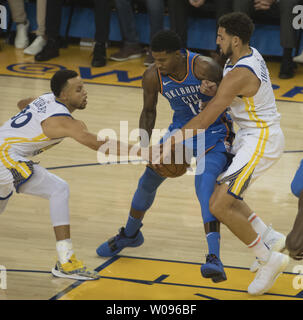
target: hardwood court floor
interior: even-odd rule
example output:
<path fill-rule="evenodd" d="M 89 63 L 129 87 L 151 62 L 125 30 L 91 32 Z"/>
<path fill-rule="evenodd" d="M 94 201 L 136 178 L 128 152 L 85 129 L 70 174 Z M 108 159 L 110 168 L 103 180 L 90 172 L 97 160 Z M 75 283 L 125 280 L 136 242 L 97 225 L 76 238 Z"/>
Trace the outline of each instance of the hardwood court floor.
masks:
<path fill-rule="evenodd" d="M 169 179 L 159 188 L 156 200 L 144 220 L 143 232 L 146 241 L 141 247 L 123 250 L 123 257 L 104 265 L 109 260 L 97 257 L 95 250 L 99 244 L 115 234 L 126 221 L 132 197 L 144 168 L 143 164 L 98 164 L 97 154 L 67 138 L 60 144 L 37 157 L 42 165 L 68 182 L 71 190 L 70 207 L 72 238 L 76 255 L 91 269 L 100 268 L 100 273 L 105 276 L 98 287 L 97 282 L 80 285 L 74 291 L 69 288 L 73 281 L 51 277 L 50 271 L 56 261 L 55 240 L 49 216 L 48 202 L 42 199 L 16 194 L 11 198 L 6 211 L 0 217 L 0 264 L 7 268 L 7 290 L 0 289 L 0 300 L 25 299 L 128 299 L 123 293 L 133 289 L 130 299 L 186 299 L 253 299 L 245 291 L 252 278 L 248 270 L 253 258 L 244 245 L 222 225 L 221 258 L 228 271 L 228 281 L 217 285 L 201 278 L 199 271 L 200 263 L 204 261 L 207 247 L 198 202 L 195 195 L 193 176 L 186 176 L 176 179 Z M 279 162 L 251 186 L 246 195 L 246 200 L 267 224 L 272 223 L 275 229 L 286 234 L 290 231 L 297 211 L 297 199 L 290 193 L 290 184 L 302 156 L 303 149 L 301 137 L 303 118 L 303 106 L 298 102 L 301 98 L 299 94 L 286 101 L 282 97 L 277 103 L 282 119 L 281 123 L 286 137 L 286 150 Z M 88 105 L 86 110 L 74 113 L 75 117 L 84 120 L 93 133 L 103 129 L 113 129 L 119 134 L 121 121 L 128 121 L 128 133 L 137 128 L 142 105 L 142 89 L 138 88 L 140 81 L 135 79 L 136 84 L 116 81 L 102 83 L 102 76 L 97 84 L 85 79 L 88 95 Z M 0 124 L 17 113 L 16 103 L 19 99 L 30 96 L 36 96 L 49 91 L 49 78 L 52 73 L 45 72 L 41 75 L 31 75 L 10 71 L 7 67 L 30 59 L 11 47 L 6 47 L 0 54 Z M 303 289 L 294 290 L 292 286 L 294 275 L 288 273 L 281 276 L 269 294 L 260 299 L 276 299 L 294 297 Z M 159 97 L 158 113 L 156 127 L 163 129 L 168 126 L 172 114 L 165 98 Z M 108 69 L 122 71 L 133 69 L 133 78 L 142 75 L 142 58 L 127 64 L 109 64 Z M 49 62 L 76 69 L 89 63 L 80 55 L 67 61 L 65 50 L 63 57 Z M 290 81 L 278 82 L 281 91 L 286 92 L 300 85 L 302 74 L 301 65 L 298 76 Z M 157 289 L 142 287 L 142 281 L 156 282 Z M 299 263 L 292 260 L 286 271 L 291 273 Z M 172 283 L 181 285 L 175 290 L 162 289 Z M 278 65 L 272 64 L 272 73 L 277 74 Z M 41 65 L 32 65 L 30 70 L 41 70 Z M 92 69 L 92 74 L 103 73 L 102 69 Z M 112 291 L 107 296 L 103 293 L 109 285 Z M 71 48 L 71 53 L 77 52 L 78 48 Z M 184 284 L 191 286 L 184 290 Z M 199 290 L 191 290 L 196 285 Z M 234 289 L 236 294 L 230 295 Z M 183 277 L 188 271 L 188 277 Z"/>

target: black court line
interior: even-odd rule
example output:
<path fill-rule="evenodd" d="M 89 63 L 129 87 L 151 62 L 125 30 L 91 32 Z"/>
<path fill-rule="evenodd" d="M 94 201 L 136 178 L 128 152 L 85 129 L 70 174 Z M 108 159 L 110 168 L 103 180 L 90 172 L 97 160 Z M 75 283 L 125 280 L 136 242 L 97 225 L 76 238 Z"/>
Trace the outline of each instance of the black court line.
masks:
<path fill-rule="evenodd" d="M 51 271 L 34 270 L 29 270 L 19 269 L 7 269 L 5 270 L 6 272 L 17 272 L 32 273 L 37 273 L 52 274 Z M 1 271 L 5 271 L 1 270 L 0 270 Z"/>
<path fill-rule="evenodd" d="M 284 153 L 302 153 L 303 151 L 303 150 L 291 150 L 287 151 L 282 152 Z"/>
<path fill-rule="evenodd" d="M 52 170 L 62 169 L 71 168 L 83 167 L 94 166 L 110 165 L 117 164 L 124 164 L 135 163 L 139 163 L 146 164 L 146 161 L 142 160 L 126 160 L 124 161 L 116 161 L 100 163 L 92 163 L 82 164 L 72 165 L 62 166 L 52 167 L 48 167 L 45 169 Z"/>
<path fill-rule="evenodd" d="M 134 86 L 118 84 L 110 84 L 93 82 L 89 82 L 82 79 L 85 84 L 101 85 L 108 86 L 122 87 L 138 89 L 142 89 L 142 87 L 138 86 Z M 0 74 L 0 76 L 9 77 L 19 78 L 30 79 L 42 80 L 46 80 L 50 81 L 50 79 L 47 79 L 38 77 L 24 76 L 14 75 Z M 303 102 L 299 101 L 286 100 L 282 99 L 276 99 L 276 101 L 285 102 L 295 103 L 299 103 L 302 104 Z"/>
<path fill-rule="evenodd" d="M 160 276 L 152 282 L 156 283 L 159 283 L 163 281 L 165 279 L 169 277 L 169 275 L 164 274 Z"/>
<path fill-rule="evenodd" d="M 219 299 L 205 295 L 197 293 L 194 295 L 198 296 L 211 300 L 221 300 Z"/>
<path fill-rule="evenodd" d="M 238 289 L 221 288 L 208 286 L 190 285 L 179 283 L 174 283 L 162 281 L 168 277 L 168 275 L 162 275 L 153 281 L 141 279 L 122 278 L 118 277 L 101 276 L 101 279 L 96 281 L 99 281 L 103 279 L 107 279 L 121 281 L 136 283 L 146 285 L 151 285 L 155 284 L 162 285 L 167 285 L 179 287 L 185 287 L 201 289 L 217 290 L 222 291 L 232 292 L 247 293 L 247 291 Z M 200 263 L 171 260 L 151 258 L 138 257 L 126 256 L 122 255 L 118 255 L 110 259 L 100 266 L 94 270 L 98 272 L 104 269 L 116 261 L 121 258 L 125 258 L 147 260 L 154 261 L 171 262 L 176 263 L 189 264 L 200 265 Z M 56 300 L 60 298 L 75 288 L 76 288 L 86 281 L 78 281 L 68 287 L 51 298 L 49 300 Z M 289 295 L 270 293 L 265 293 L 265 295 L 276 297 L 295 298 L 303 298 L 303 291 L 302 291 L 295 295 Z M 223 266 L 226 268 L 234 268 L 238 269 L 249 270 L 248 268 L 229 266 Z M 203 297 L 210 299 L 217 299 L 215 298 L 197 293 L 195 295 Z M 296 274 L 288 272 L 282 272 L 288 274 Z"/>

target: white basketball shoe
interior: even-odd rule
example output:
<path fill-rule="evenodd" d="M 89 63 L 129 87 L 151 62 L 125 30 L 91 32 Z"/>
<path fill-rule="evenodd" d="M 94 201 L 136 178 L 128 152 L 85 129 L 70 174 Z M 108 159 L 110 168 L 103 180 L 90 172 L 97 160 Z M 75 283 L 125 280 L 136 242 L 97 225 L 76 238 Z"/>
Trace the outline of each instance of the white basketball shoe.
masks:
<path fill-rule="evenodd" d="M 251 295 L 261 295 L 269 291 L 274 284 L 279 275 L 285 270 L 289 262 L 289 257 L 286 255 L 278 252 L 272 251 L 268 260 L 268 261 L 264 263 L 260 263 L 258 271 L 255 278 L 248 288 L 248 293 Z"/>
<path fill-rule="evenodd" d="M 267 229 L 262 236 L 262 239 L 265 244 L 269 247 L 270 251 L 274 251 L 281 252 L 285 249 L 285 245 L 286 237 L 282 234 L 276 231 L 269 225 Z M 257 271 L 260 266 L 260 264 L 257 258 L 256 258 L 254 262 L 252 264 L 250 268 L 250 271 L 254 273 L 257 272 Z"/>
<path fill-rule="evenodd" d="M 33 41 L 31 45 L 27 47 L 24 51 L 24 54 L 33 55 L 35 55 L 42 51 L 42 50 L 46 44 L 47 41 L 41 36 L 37 36 L 35 40 Z"/>
<path fill-rule="evenodd" d="M 16 48 L 21 49 L 23 49 L 27 47 L 29 43 L 28 32 L 29 26 L 29 22 L 27 19 L 26 24 L 18 23 L 16 26 L 16 34 L 15 41 L 14 43 Z"/>

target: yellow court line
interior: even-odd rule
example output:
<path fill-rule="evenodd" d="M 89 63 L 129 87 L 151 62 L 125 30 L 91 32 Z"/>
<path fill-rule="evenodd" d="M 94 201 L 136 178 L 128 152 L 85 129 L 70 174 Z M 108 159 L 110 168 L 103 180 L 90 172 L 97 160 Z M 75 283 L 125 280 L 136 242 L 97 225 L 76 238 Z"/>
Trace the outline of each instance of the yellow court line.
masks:
<path fill-rule="evenodd" d="M 250 296 L 247 292 L 247 288 L 249 284 L 253 279 L 255 275 L 251 273 L 248 269 L 235 267 L 225 266 L 225 271 L 227 275 L 227 281 L 215 284 L 209 279 L 202 278 L 200 271 L 200 264 L 185 262 L 122 256 L 118 256 L 111 259 L 96 269 L 101 276 L 101 279 L 94 281 L 79 282 L 69 287 L 52 299 L 73 300 L 168 300 L 198 300 L 209 299 L 238 300 L 280 300 L 291 299 L 302 300 L 301 295 L 301 290 L 293 288 L 293 280 L 297 275 L 289 273 L 284 273 L 279 277 L 271 290 L 265 295 L 256 297 Z"/>

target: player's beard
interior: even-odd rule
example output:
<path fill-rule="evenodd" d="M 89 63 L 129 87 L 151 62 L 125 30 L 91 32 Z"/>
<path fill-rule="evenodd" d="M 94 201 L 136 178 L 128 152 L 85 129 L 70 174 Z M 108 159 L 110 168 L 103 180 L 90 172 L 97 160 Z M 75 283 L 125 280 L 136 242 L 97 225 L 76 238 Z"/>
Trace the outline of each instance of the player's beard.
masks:
<path fill-rule="evenodd" d="M 232 55 L 233 54 L 232 49 L 231 43 L 227 49 L 226 53 L 223 53 L 223 52 L 222 48 L 220 53 L 222 58 L 225 60 L 229 59 Z"/>
<path fill-rule="evenodd" d="M 86 108 L 87 102 L 87 98 L 83 100 L 80 106 L 77 107 L 79 108 L 76 108 L 82 110 Z"/>

